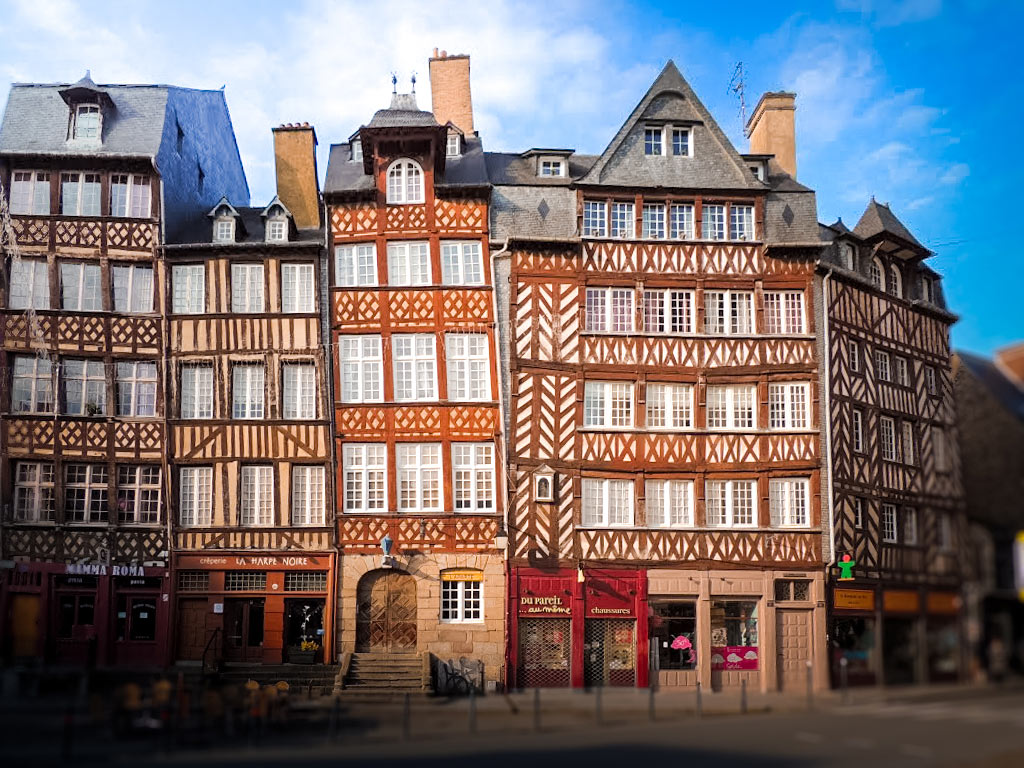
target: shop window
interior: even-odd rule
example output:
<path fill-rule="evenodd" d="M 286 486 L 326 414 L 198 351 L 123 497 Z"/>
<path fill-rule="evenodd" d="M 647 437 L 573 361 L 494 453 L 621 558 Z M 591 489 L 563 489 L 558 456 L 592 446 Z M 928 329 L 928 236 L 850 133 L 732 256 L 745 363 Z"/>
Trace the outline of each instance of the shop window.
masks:
<path fill-rule="evenodd" d="M 958 675 L 960 650 L 958 625 L 955 621 L 935 619 L 929 619 L 926 627 L 929 681 L 955 681 Z"/>
<path fill-rule="evenodd" d="M 758 649 L 758 613 L 756 601 L 713 601 L 711 612 L 711 669 L 716 670 L 757 670 L 759 654 Z"/>
<path fill-rule="evenodd" d="M 876 629 L 874 619 L 865 617 L 838 617 L 834 619 L 833 630 L 829 637 L 833 668 L 839 669 L 841 659 L 847 659 L 847 673 L 850 684 L 874 682 Z"/>
<path fill-rule="evenodd" d="M 570 659 L 571 625 L 569 618 L 524 618 L 519 621 L 519 635 L 518 684 L 522 687 L 567 687 L 570 683 Z"/>
<path fill-rule="evenodd" d="M 252 571 L 228 571 L 225 575 L 225 591 L 264 591 L 266 588 L 266 572 Z"/>
<path fill-rule="evenodd" d="M 604 686 L 617 686 L 630 687 L 635 685 L 636 663 L 635 621 L 630 619 L 586 619 L 584 626 L 584 683 L 587 687 Z"/>
<path fill-rule="evenodd" d="M 696 603 L 692 601 L 674 601 L 651 604 L 653 614 L 650 619 L 649 628 L 650 635 L 657 644 L 658 668 L 662 670 L 691 670 L 696 668 L 697 659 L 696 616 Z"/>
<path fill-rule="evenodd" d="M 810 588 L 811 582 L 808 580 L 775 580 L 775 602 L 806 601 L 810 600 Z"/>
<path fill-rule="evenodd" d="M 286 573 L 284 583 L 284 591 L 289 592 L 325 592 L 327 589 L 327 571 L 300 571 Z"/>
<path fill-rule="evenodd" d="M 205 591 L 209 589 L 209 573 L 205 571 L 178 571 L 178 591 Z"/>
<path fill-rule="evenodd" d="M 90 627 L 94 624 L 95 598 L 91 595 L 82 595 L 66 594 L 58 596 L 58 606 L 57 637 L 61 639 L 71 639 L 76 633 L 76 627 Z"/>
<path fill-rule="evenodd" d="M 117 642 L 127 641 L 153 642 L 156 638 L 156 601 L 150 597 L 119 595 L 117 606 Z"/>

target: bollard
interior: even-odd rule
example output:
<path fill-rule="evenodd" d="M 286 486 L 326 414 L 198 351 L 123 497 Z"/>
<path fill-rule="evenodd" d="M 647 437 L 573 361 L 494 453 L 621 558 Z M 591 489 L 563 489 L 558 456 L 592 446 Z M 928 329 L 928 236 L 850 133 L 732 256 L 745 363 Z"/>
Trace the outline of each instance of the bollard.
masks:
<path fill-rule="evenodd" d="M 701 683 L 698 681 L 696 685 L 696 691 L 695 714 L 698 719 L 702 717 L 702 690 Z"/>
<path fill-rule="evenodd" d="M 746 679 L 741 679 L 740 704 L 740 714 L 747 714 L 748 709 L 747 702 L 747 696 Z"/>
<path fill-rule="evenodd" d="M 656 721 L 655 698 L 655 686 L 649 685 L 648 690 L 648 712 L 649 720 L 652 722 Z"/>
<path fill-rule="evenodd" d="M 475 734 L 477 729 L 476 712 L 476 694 L 475 685 L 471 685 L 469 693 L 468 722 L 468 729 L 470 734 Z"/>
<path fill-rule="evenodd" d="M 811 661 L 806 661 L 806 679 L 807 701 L 807 709 L 809 710 L 813 709 L 813 670 Z"/>
<path fill-rule="evenodd" d="M 848 659 L 844 657 L 840 659 L 840 677 L 841 703 L 845 705 L 849 703 L 848 694 Z"/>
<path fill-rule="evenodd" d="M 405 693 L 403 703 L 402 732 L 402 738 L 407 741 L 411 738 L 411 699 L 409 693 Z"/>
<path fill-rule="evenodd" d="M 541 701 L 540 688 L 534 688 L 533 724 L 535 733 L 541 731 Z"/>

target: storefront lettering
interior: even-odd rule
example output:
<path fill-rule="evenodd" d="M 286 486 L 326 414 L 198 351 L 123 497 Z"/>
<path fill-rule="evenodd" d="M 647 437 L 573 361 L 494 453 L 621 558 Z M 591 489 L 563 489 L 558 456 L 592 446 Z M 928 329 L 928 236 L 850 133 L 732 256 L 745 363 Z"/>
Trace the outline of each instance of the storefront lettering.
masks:
<path fill-rule="evenodd" d="M 89 563 L 81 564 L 67 564 L 65 568 L 65 574 L 72 575 L 81 575 L 104 576 L 108 575 L 108 568 L 105 564 Z M 144 567 L 136 565 L 114 565 L 110 566 L 109 573 L 114 576 L 140 577 L 145 576 Z"/>
<path fill-rule="evenodd" d="M 270 556 L 256 556 L 252 557 L 236 557 L 235 564 L 241 566 L 249 565 L 254 566 L 305 566 L 310 564 L 310 557 L 294 556 L 286 556 L 282 557 Z"/>
<path fill-rule="evenodd" d="M 559 596 L 546 596 L 542 597 L 528 596 L 524 596 L 520 598 L 520 605 L 524 612 L 528 614 L 539 614 L 543 613 L 554 614 L 570 614 L 570 607 L 563 604 L 563 598 Z"/>
<path fill-rule="evenodd" d="M 627 615 L 631 613 L 631 609 L 627 608 L 609 608 L 591 607 L 590 612 L 592 614 L 600 614 Z"/>

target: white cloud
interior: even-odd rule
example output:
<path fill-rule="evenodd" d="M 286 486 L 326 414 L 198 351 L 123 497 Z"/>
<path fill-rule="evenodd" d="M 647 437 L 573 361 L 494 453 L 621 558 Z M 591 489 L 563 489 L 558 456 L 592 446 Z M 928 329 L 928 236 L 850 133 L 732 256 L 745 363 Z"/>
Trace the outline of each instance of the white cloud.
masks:
<path fill-rule="evenodd" d="M 837 0 L 836 7 L 840 10 L 859 12 L 862 16 L 872 19 L 877 27 L 890 27 L 930 20 L 938 15 L 942 9 L 942 0 Z"/>
<path fill-rule="evenodd" d="M 969 175 L 970 171 L 969 166 L 965 163 L 956 163 L 947 170 L 941 177 L 939 181 L 944 185 L 957 185 Z"/>

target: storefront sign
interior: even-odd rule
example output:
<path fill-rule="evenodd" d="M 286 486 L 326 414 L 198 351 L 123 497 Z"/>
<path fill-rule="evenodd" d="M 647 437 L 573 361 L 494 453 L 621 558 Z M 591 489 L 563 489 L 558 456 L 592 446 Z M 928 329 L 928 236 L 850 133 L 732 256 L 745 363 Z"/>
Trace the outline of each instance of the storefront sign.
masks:
<path fill-rule="evenodd" d="M 915 613 L 920 612 L 920 597 L 918 592 L 907 590 L 885 590 L 883 593 L 883 611 L 890 612 Z"/>
<path fill-rule="evenodd" d="M 557 595 L 545 596 L 522 595 L 519 601 L 519 615 L 569 615 L 571 610 L 568 597 Z"/>
<path fill-rule="evenodd" d="M 848 610 L 871 611 L 875 611 L 875 591 L 867 590 L 843 589 L 836 589 L 833 594 L 833 605 L 835 609 Z"/>
<path fill-rule="evenodd" d="M 295 555 L 256 555 L 250 556 L 228 555 L 183 555 L 176 560 L 177 568 L 190 569 L 272 569 L 330 569 L 330 558 L 325 556 Z"/>
<path fill-rule="evenodd" d="M 944 614 L 949 615 L 959 613 L 960 601 L 958 594 L 951 592 L 929 592 L 926 597 L 926 609 L 929 614 Z"/>
<path fill-rule="evenodd" d="M 758 648 L 754 646 L 711 646 L 711 669 L 716 670 L 758 670 Z"/>
<path fill-rule="evenodd" d="M 82 564 L 66 564 L 64 573 L 70 575 L 80 575 L 103 576 L 107 575 L 133 577 L 143 577 L 146 575 L 144 566 L 134 565 L 114 565 L 108 566 L 104 564 L 94 563 L 86 563 Z"/>
<path fill-rule="evenodd" d="M 452 569 L 441 572 L 441 580 L 448 582 L 454 581 L 471 582 L 483 582 L 483 572 L 471 569 Z"/>
<path fill-rule="evenodd" d="M 629 608 L 606 608 L 595 606 L 591 606 L 587 609 L 590 616 L 631 616 L 633 611 Z"/>

